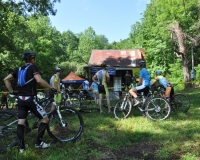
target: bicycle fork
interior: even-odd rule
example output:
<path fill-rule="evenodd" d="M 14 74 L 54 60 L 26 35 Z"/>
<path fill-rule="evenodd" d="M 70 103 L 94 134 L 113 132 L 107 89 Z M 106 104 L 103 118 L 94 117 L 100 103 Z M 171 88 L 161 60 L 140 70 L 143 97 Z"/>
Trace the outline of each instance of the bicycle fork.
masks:
<path fill-rule="evenodd" d="M 128 102 L 127 100 L 128 96 L 127 98 L 128 94 L 125 95 L 127 96 L 125 96 L 121 105 L 120 108 L 121 111 L 125 110 L 126 107 Z"/>
<path fill-rule="evenodd" d="M 59 110 L 60 106 L 57 106 L 57 113 L 59 117 L 62 127 L 66 127 L 66 123 L 63 121 L 62 116 L 60 112 L 60 108 Z"/>

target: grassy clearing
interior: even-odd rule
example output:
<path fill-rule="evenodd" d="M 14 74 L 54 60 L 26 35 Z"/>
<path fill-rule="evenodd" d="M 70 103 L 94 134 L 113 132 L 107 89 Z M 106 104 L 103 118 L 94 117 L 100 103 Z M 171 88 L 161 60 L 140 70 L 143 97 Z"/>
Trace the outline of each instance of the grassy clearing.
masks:
<path fill-rule="evenodd" d="M 39 150 L 34 148 L 34 142 L 36 135 L 36 130 L 27 136 L 25 141 L 29 146 L 28 150 L 23 155 L 19 155 L 17 147 L 7 151 L 2 151 L 0 155 L 0 159 L 17 160 L 36 160 L 44 158 L 50 160 L 66 159 L 71 160 L 91 160 L 118 159 L 132 160 L 135 159 L 170 159 L 193 160 L 200 159 L 200 141 L 199 143 L 200 135 L 200 116 L 199 89 L 187 90 L 187 94 L 191 101 L 191 107 L 187 114 L 177 113 L 173 112 L 167 120 L 163 121 L 153 121 L 143 117 L 139 110 L 133 109 L 130 116 L 126 119 L 122 120 L 115 120 L 113 114 L 108 114 L 106 108 L 104 108 L 104 114 L 99 114 L 98 112 L 90 113 L 82 113 L 85 125 L 84 132 L 76 143 L 52 143 L 50 149 Z M 44 138 L 48 138 L 47 133 Z"/>

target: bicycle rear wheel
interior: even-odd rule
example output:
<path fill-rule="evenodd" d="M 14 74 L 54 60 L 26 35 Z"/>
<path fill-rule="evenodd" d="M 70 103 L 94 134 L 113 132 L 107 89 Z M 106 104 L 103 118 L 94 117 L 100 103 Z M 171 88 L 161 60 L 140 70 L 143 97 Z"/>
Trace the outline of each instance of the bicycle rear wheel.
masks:
<path fill-rule="evenodd" d="M 13 147 L 14 146 L 18 143 L 17 138 L 16 129 L 17 131 L 17 124 L 18 120 L 15 114 L 11 112 L 5 111 L 0 111 L 0 150 L 1 150 Z"/>
<path fill-rule="evenodd" d="M 159 97 L 155 97 L 151 99 L 150 99 L 146 102 L 145 113 L 147 117 L 153 120 L 164 120 L 168 118 L 171 112 L 171 108 L 167 100 L 163 98 Z"/>
<path fill-rule="evenodd" d="M 174 99 L 171 100 L 171 106 L 173 111 L 177 111 L 180 112 L 185 113 L 189 110 L 190 106 L 190 101 L 188 97 L 184 94 L 180 93 L 178 93 L 174 95 Z"/>
<path fill-rule="evenodd" d="M 124 100 L 125 99 L 120 99 L 116 104 L 114 107 L 114 115 L 116 119 L 120 119 L 127 118 L 130 113 L 132 108 L 131 103 L 132 102 L 128 99 Z"/>
<path fill-rule="evenodd" d="M 49 122 L 49 126 L 47 127 L 47 131 L 50 137 L 60 142 L 69 142 L 74 141 L 78 138 L 79 138 L 81 134 L 83 131 L 84 124 L 83 119 L 81 115 L 77 110 L 70 107 L 61 107 L 60 109 L 60 113 L 62 116 L 62 123 L 57 113 L 57 112 L 56 108 L 49 116 L 50 117 L 54 116 L 54 118 Z M 65 124 L 64 126 L 61 124 L 63 123 Z"/>

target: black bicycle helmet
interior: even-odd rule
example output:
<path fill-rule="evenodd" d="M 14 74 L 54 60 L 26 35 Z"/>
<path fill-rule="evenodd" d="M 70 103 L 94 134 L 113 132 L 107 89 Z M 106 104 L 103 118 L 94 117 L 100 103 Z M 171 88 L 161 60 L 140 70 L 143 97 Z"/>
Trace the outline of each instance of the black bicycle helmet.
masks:
<path fill-rule="evenodd" d="M 104 63 L 102 63 L 101 66 L 103 68 L 107 67 L 108 66 Z"/>
<path fill-rule="evenodd" d="M 26 52 L 22 54 L 22 58 L 27 62 L 30 62 L 31 60 L 31 59 L 36 57 L 36 54 L 33 52 Z"/>
<path fill-rule="evenodd" d="M 56 72 L 58 72 L 62 71 L 63 73 L 63 69 L 59 66 L 56 67 Z"/>
<path fill-rule="evenodd" d="M 142 67 L 146 65 L 144 64 L 146 64 L 144 60 L 141 60 L 139 63 L 139 65 Z"/>

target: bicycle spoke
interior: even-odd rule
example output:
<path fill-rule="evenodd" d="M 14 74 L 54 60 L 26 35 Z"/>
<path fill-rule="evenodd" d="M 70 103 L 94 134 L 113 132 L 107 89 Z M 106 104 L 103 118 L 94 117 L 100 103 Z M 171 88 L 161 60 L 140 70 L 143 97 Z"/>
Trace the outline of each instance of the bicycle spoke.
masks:
<path fill-rule="evenodd" d="M 59 117 L 56 113 L 58 112 L 55 109 L 50 116 L 52 116 L 53 114 L 54 118 L 49 122 L 49 126 L 47 129 L 48 132 L 51 137 L 58 141 L 64 142 L 68 142 L 76 140 L 81 134 L 83 130 L 83 126 L 84 126 L 82 117 L 79 112 L 74 109 L 70 107 L 64 107 L 60 109 L 60 111 L 62 118 L 62 122 Z"/>
<path fill-rule="evenodd" d="M 3 111 L 1 112 L 0 113 L 0 120 L 1 118 L 0 123 L 0 149 L 5 149 L 9 147 L 11 147 L 15 145 L 16 145 L 17 141 L 16 142 L 17 138 L 16 132 L 17 126 L 17 118 L 14 113 Z"/>
<path fill-rule="evenodd" d="M 190 102 L 189 98 L 185 95 L 181 93 L 178 93 L 174 95 L 174 99 L 171 100 L 171 106 L 173 110 L 180 112 L 185 113 L 189 110 L 190 106 Z"/>
<path fill-rule="evenodd" d="M 130 115 L 131 110 L 132 106 L 131 108 L 131 103 L 129 99 L 123 100 L 125 99 L 120 99 L 122 100 L 119 100 L 116 104 L 114 108 L 114 115 L 116 119 L 120 119 L 128 117 L 129 113 Z"/>
<path fill-rule="evenodd" d="M 163 98 L 157 97 L 150 99 L 147 103 L 145 111 L 148 118 L 149 118 L 153 120 L 165 120 L 170 115 L 171 109 L 170 105 L 169 105 L 168 101 Z"/>

